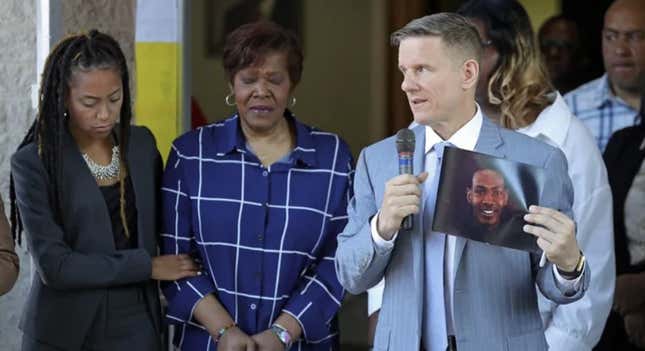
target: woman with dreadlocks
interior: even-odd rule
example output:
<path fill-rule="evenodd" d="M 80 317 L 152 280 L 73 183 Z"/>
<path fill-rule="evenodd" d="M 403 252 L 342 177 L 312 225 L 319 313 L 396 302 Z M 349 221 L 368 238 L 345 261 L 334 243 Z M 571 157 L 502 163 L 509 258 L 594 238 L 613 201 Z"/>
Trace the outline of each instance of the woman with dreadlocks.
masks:
<path fill-rule="evenodd" d="M 157 208 L 161 161 L 153 136 L 146 128 L 130 126 L 131 106 L 128 71 L 124 56 L 117 42 L 107 35 L 94 30 L 86 34 L 71 36 L 61 41 L 48 56 L 43 73 L 37 118 L 12 158 L 11 215 L 13 233 L 18 239 L 24 225 L 28 246 L 37 270 L 20 324 L 24 334 L 22 350 L 159 350 L 160 307 L 156 280 L 175 280 L 199 274 L 199 266 L 187 255 L 157 256 Z"/>

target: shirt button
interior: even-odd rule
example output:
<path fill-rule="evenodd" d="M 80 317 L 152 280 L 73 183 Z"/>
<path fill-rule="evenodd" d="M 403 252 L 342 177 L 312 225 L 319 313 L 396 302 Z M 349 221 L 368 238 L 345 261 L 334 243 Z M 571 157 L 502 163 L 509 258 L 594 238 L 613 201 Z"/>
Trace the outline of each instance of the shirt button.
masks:
<path fill-rule="evenodd" d="M 254 303 L 250 305 L 250 309 L 253 310 L 255 310 L 257 308 L 256 303 L 255 305 Z"/>
<path fill-rule="evenodd" d="M 258 234 L 257 239 L 258 237 L 258 241 L 263 241 L 263 235 L 262 234 Z"/>
<path fill-rule="evenodd" d="M 262 174 L 265 178 L 268 174 L 268 173 L 266 170 L 262 172 Z"/>

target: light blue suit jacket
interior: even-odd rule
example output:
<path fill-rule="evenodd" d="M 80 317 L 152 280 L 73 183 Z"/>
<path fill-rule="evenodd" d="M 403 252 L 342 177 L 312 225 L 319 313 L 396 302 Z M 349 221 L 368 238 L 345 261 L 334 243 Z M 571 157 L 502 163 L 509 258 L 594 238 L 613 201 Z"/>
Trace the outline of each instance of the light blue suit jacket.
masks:
<path fill-rule="evenodd" d="M 371 236 L 370 220 L 377 212 L 382 201 L 386 181 L 398 175 L 398 161 L 394 136 L 365 148 L 359 157 L 354 182 L 355 195 L 348 208 L 349 222 L 338 238 L 336 261 L 337 274 L 342 285 L 353 294 L 362 293 L 385 277 L 387 282 L 374 343 L 374 350 L 419 350 L 421 340 L 424 293 L 424 253 L 422 216 L 416 216 L 413 229 L 407 232 L 400 232 L 393 250 L 386 252 L 377 251 Z M 525 252 L 458 238 L 456 242 L 454 291 L 453 298 L 455 331 L 459 351 L 482 350 L 548 350 L 538 309 L 535 287 L 536 283 L 547 298 L 561 304 L 570 303 L 582 297 L 589 283 L 589 271 L 585 270 L 581 289 L 568 296 L 557 287 L 550 263 L 539 269 L 539 256 Z M 573 197 L 572 185 L 568 176 L 566 159 L 561 151 L 537 140 L 503 128 L 502 129 L 485 117 L 475 151 L 545 168 L 548 179 L 539 201 L 540 205 L 557 209 L 570 216 Z M 414 174 L 424 171 L 424 155 L 425 135 L 424 126 L 417 126 L 414 130 L 416 137 L 416 147 L 414 155 Z"/>

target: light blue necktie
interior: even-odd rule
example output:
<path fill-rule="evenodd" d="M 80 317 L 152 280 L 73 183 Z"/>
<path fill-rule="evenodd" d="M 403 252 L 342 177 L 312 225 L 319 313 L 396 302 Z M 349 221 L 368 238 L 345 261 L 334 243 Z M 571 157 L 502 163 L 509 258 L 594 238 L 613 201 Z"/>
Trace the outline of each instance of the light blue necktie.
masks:
<path fill-rule="evenodd" d="M 431 231 L 441 169 L 441 161 L 443 156 L 444 148 L 453 145 L 447 142 L 440 142 L 435 144 L 433 148 L 437 158 L 435 170 L 431 180 L 425 189 L 424 219 L 425 271 L 425 298 L 423 336 L 423 343 L 426 351 L 446 351 L 447 343 L 446 310 L 444 291 L 444 272 L 445 234 Z"/>

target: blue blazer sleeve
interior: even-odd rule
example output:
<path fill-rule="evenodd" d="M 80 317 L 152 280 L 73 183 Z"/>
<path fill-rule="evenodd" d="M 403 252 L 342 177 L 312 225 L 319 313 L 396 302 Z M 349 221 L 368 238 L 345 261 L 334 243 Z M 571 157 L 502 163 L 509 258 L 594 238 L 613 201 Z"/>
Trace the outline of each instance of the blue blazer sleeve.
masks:
<path fill-rule="evenodd" d="M 573 189 L 570 178 L 568 176 L 566 159 L 563 153 L 559 149 L 555 149 L 547 161 L 545 167 L 545 172 L 547 176 L 547 180 L 544 187 L 545 191 L 544 195 L 549 197 L 543 198 L 543 206 L 550 207 L 556 209 L 573 219 L 572 205 L 573 201 Z M 532 255 L 532 262 L 533 268 L 536 273 L 536 282 L 540 290 L 545 297 L 559 304 L 567 304 L 579 300 L 585 293 L 590 281 L 590 273 L 589 266 L 585 264 L 585 268 L 579 290 L 573 291 L 562 291 L 556 283 L 556 279 L 553 270 L 553 264 L 548 262 L 541 269 L 539 266 L 539 256 Z"/>
<path fill-rule="evenodd" d="M 344 288 L 353 294 L 360 294 L 376 284 L 382 279 L 392 251 L 382 252 L 377 252 L 371 235 L 370 220 L 378 211 L 378 205 L 375 198 L 375 191 L 369 173 L 366 150 L 363 150 L 359 156 L 354 181 L 354 196 L 350 201 L 348 207 L 348 223 L 343 231 L 338 237 L 338 247 L 336 255 L 336 268 L 339 279 Z"/>

